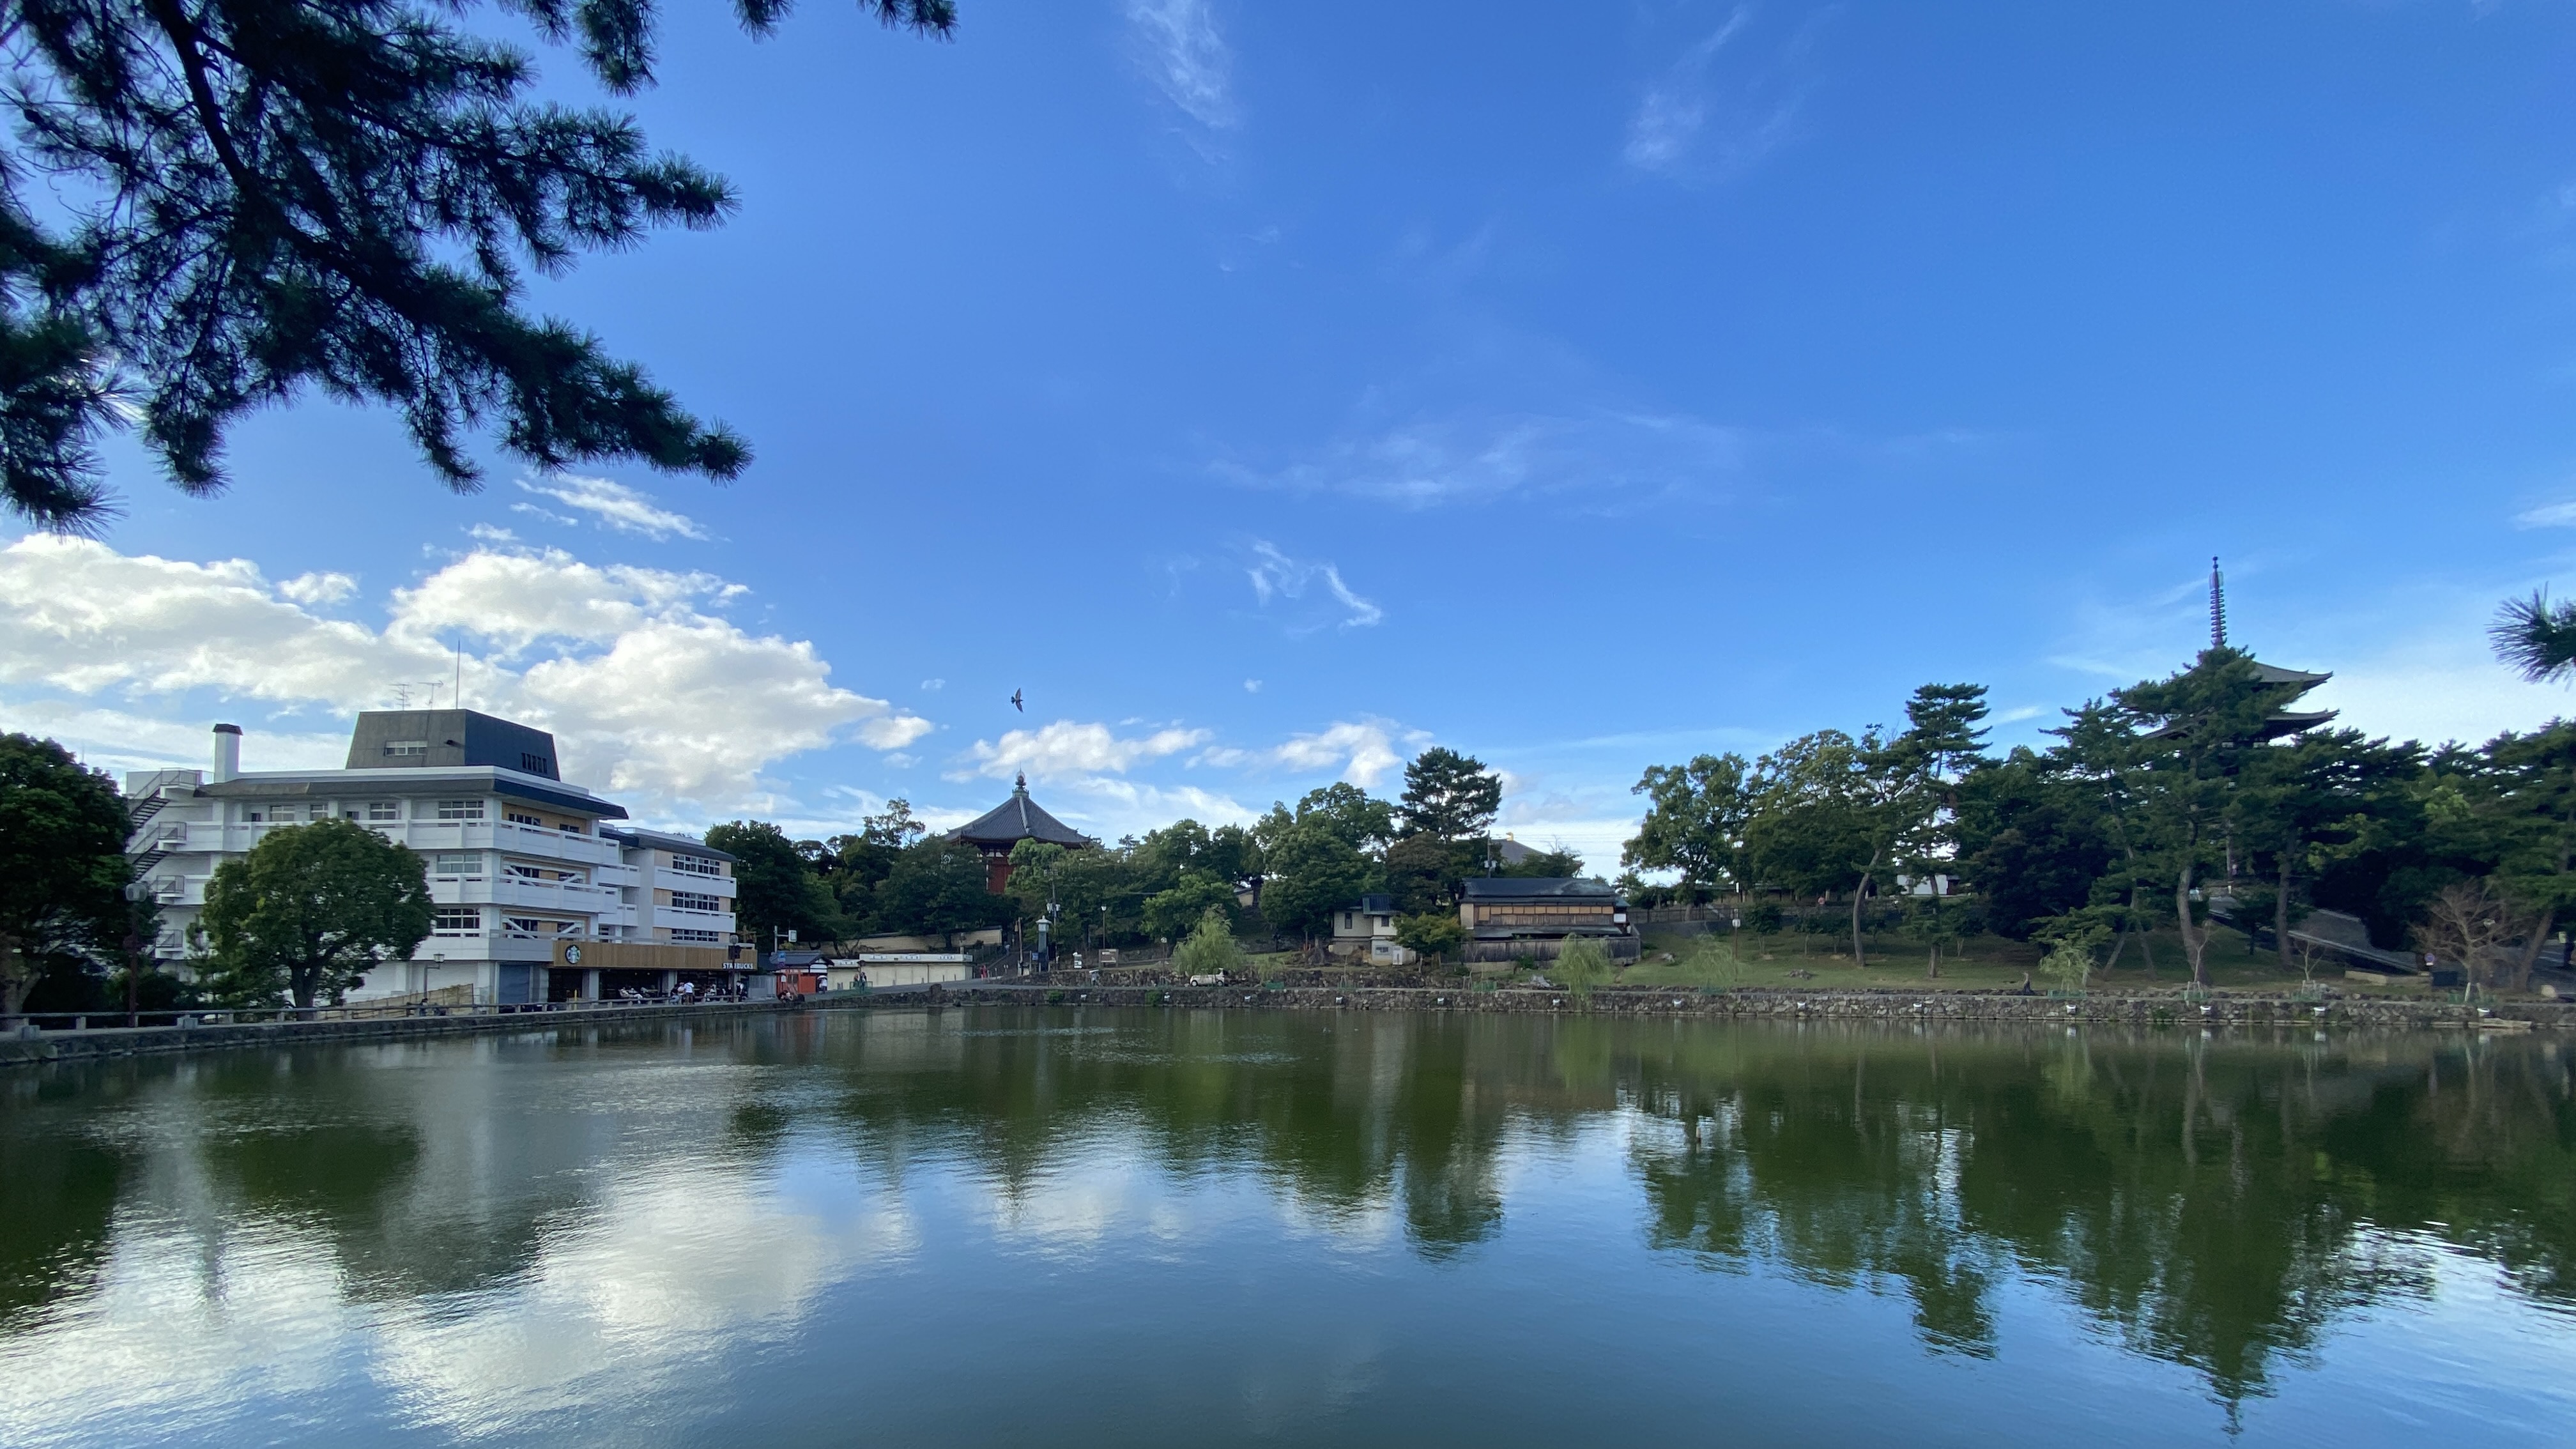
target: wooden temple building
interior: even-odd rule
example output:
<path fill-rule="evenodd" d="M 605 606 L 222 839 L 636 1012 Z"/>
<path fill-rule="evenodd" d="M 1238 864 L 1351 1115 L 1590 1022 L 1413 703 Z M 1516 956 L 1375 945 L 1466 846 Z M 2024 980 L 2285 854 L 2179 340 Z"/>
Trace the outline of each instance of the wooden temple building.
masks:
<path fill-rule="evenodd" d="M 1032 801 L 1022 772 L 1009 799 L 968 824 L 948 833 L 946 837 L 975 847 L 986 861 L 989 891 L 996 894 L 1003 892 L 1013 869 L 1009 859 L 1013 847 L 1023 840 L 1037 840 L 1071 849 L 1091 848 L 1098 842 L 1063 824 Z"/>

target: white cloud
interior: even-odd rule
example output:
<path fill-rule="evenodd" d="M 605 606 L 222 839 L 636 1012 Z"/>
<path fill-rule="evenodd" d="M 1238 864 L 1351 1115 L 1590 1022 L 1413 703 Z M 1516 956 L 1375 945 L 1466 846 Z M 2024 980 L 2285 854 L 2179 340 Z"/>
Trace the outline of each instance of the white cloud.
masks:
<path fill-rule="evenodd" d="M 1261 689 L 1263 684 L 1262 680 L 1249 678 L 1243 681 L 1243 687 L 1247 693 L 1258 693 Z"/>
<path fill-rule="evenodd" d="M 660 507 L 650 495 L 608 479 L 558 473 L 538 483 L 519 479 L 517 486 L 530 493 L 553 499 L 565 506 L 587 514 L 614 531 L 647 537 L 657 541 L 674 536 L 703 541 L 708 536 L 695 521 L 680 513 Z"/>
<path fill-rule="evenodd" d="M 922 681 L 919 687 L 923 692 L 937 692 L 945 687 L 946 682 L 944 678 L 930 678 Z"/>
<path fill-rule="evenodd" d="M 1254 541 L 1254 561 L 1246 571 L 1257 598 L 1265 607 L 1277 596 L 1294 601 L 1304 599 L 1311 586 L 1319 580 L 1341 611 L 1340 628 L 1371 627 L 1384 619 L 1382 607 L 1350 590 L 1333 563 L 1294 560 L 1266 541 Z"/>
<path fill-rule="evenodd" d="M 1295 735 L 1282 744 L 1261 750 L 1219 746 L 1203 750 L 1191 763 L 1224 768 L 1266 767 L 1313 772 L 1331 769 L 1338 778 L 1363 787 L 1373 787 L 1404 762 L 1405 755 L 1430 741 L 1427 732 L 1408 730 L 1389 721 L 1372 718 L 1354 722 L 1338 722 L 1319 732 Z"/>
<path fill-rule="evenodd" d="M 1232 56 L 1217 28 L 1207 0 L 1127 0 L 1125 11 L 1140 51 L 1142 67 L 1170 102 L 1200 127 L 1219 131 L 1237 124 L 1231 86 Z"/>
<path fill-rule="evenodd" d="M 1014 730 L 1003 734 L 998 742 L 976 741 L 967 753 L 973 764 L 968 773 L 950 778 L 971 778 L 974 774 L 1002 780 L 1024 772 L 1040 780 L 1076 778 L 1123 773 L 1140 762 L 1171 756 L 1203 743 L 1210 737 L 1206 730 L 1169 727 L 1142 736 L 1120 737 L 1106 723 L 1060 720 L 1035 730 Z"/>
<path fill-rule="evenodd" d="M 508 528 L 478 522 L 467 529 L 469 537 L 488 544 L 515 544 L 518 540 L 516 534 Z"/>
<path fill-rule="evenodd" d="M 384 629 L 316 616 L 242 559 L 207 564 L 119 554 L 95 541 L 32 534 L 0 551 L 0 608 L 17 622 L 0 640 L 0 683 L 70 695 L 101 747 L 143 757 L 174 753 L 190 764 L 202 745 L 180 749 L 181 736 L 129 731 L 89 702 L 111 691 L 131 701 L 163 696 L 162 720 L 184 692 L 343 714 L 388 703 L 395 688 L 463 676 L 465 703 L 555 732 L 569 777 L 652 808 L 730 808 L 757 793 L 760 773 L 774 761 L 849 737 L 878 750 L 899 749 L 931 731 L 931 722 L 828 683 L 829 667 L 807 642 L 749 634 L 711 610 L 741 591 L 711 575 L 589 565 L 559 551 L 466 554 L 392 596 Z M 244 747 L 253 768 L 282 767 L 257 731 Z M 457 632 L 493 647 L 451 655 L 447 640 Z M 18 696 L 11 712 L 74 707 Z"/>
<path fill-rule="evenodd" d="M 2537 507 L 2517 515 L 2514 521 L 2517 527 L 2525 529 L 2551 527 L 2576 527 L 2576 500 Z"/>
<path fill-rule="evenodd" d="M 278 587 L 278 592 L 287 599 L 309 606 L 321 606 L 341 602 L 357 593 L 357 580 L 348 574 L 336 572 L 313 572 L 284 581 Z"/>

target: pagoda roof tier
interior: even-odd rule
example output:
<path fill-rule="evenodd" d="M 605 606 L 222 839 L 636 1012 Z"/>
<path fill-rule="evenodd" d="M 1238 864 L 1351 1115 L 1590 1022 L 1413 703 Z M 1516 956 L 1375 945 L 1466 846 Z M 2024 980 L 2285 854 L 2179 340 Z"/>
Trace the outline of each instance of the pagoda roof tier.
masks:
<path fill-rule="evenodd" d="M 1095 841 L 1065 825 L 1031 800 L 1023 774 L 1008 800 L 966 825 L 948 833 L 950 838 L 978 846 L 1007 846 L 1025 838 L 1070 847 L 1088 847 Z"/>

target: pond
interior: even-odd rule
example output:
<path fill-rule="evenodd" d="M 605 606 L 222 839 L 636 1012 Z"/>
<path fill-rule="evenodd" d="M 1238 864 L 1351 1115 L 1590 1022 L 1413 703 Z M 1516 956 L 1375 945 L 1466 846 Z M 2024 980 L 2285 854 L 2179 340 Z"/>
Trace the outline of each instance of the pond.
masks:
<path fill-rule="evenodd" d="M 1485 1015 L 992 1009 L 799 1015 L 71 1066 L 0 1077 L 0 1442 L 11 1444 L 1133 1445 L 1686 1442 L 2567 1444 L 2576 1417 L 2576 1051 L 2546 1037 L 1929 1029 Z"/>

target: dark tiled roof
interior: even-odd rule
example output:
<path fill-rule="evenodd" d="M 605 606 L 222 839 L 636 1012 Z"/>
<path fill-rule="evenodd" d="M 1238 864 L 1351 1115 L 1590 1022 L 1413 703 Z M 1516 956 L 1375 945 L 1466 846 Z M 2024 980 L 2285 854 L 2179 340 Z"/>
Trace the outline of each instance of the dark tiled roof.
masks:
<path fill-rule="evenodd" d="M 949 838 L 972 844 L 1006 845 L 1027 838 L 1069 847 L 1084 847 L 1094 844 L 1092 839 L 1064 825 L 1032 801 L 1023 776 L 1006 802 L 973 821 L 949 833 Z"/>
<path fill-rule="evenodd" d="M 1575 878 L 1470 877 L 1463 882 L 1465 898 L 1471 901 L 1560 897 L 1616 899 L 1615 887 L 1598 880 Z"/>

